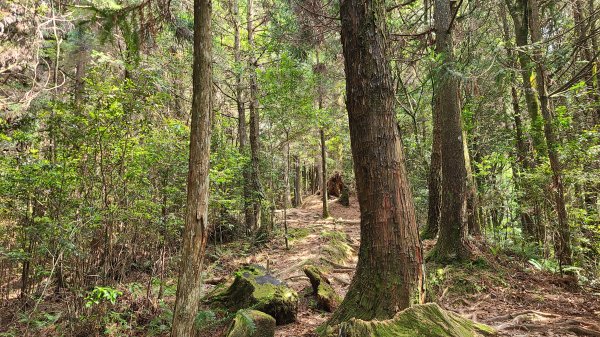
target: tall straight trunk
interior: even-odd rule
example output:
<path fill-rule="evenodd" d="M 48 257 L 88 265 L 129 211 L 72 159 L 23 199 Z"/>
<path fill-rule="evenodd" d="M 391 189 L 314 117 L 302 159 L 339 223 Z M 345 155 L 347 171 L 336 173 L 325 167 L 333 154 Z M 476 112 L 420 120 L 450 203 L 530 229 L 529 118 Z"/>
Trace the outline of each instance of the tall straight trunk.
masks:
<path fill-rule="evenodd" d="M 534 50 L 534 59 L 537 60 L 536 65 L 536 81 L 540 99 L 541 110 L 544 121 L 544 133 L 548 149 L 548 156 L 552 172 L 553 190 L 558 223 L 557 236 L 554 241 L 555 243 L 555 252 L 561 266 L 567 265 L 571 265 L 570 231 L 565 202 L 564 193 L 564 186 L 562 180 L 562 169 L 558 152 L 559 141 L 557 137 L 551 110 L 551 103 L 547 88 L 548 84 L 547 74 L 543 58 L 543 53 L 539 43 L 542 39 L 541 31 L 540 0 L 529 0 L 531 14 L 530 21 L 532 43 L 537 44 Z"/>
<path fill-rule="evenodd" d="M 517 54 L 517 58 L 520 66 L 520 70 L 527 109 L 530 120 L 531 137 L 534 150 L 537 152 L 537 156 L 544 156 L 546 153 L 546 146 L 542 129 L 543 127 L 543 121 L 540 115 L 540 109 L 538 99 L 532 83 L 532 76 L 534 72 L 534 67 L 526 50 L 528 46 L 529 31 L 528 24 L 529 12 L 527 2 L 529 0 L 505 0 L 508 9 L 514 25 L 515 37 L 516 45 L 518 49 Z"/>
<path fill-rule="evenodd" d="M 258 89 L 256 68 L 258 63 L 255 57 L 255 52 L 253 18 L 253 0 L 248 0 L 247 7 L 247 22 L 248 44 L 250 51 L 248 66 L 250 85 L 249 109 L 250 117 L 249 123 L 250 131 L 249 135 L 251 164 L 249 176 L 250 191 L 249 202 L 246 207 L 245 211 L 246 225 L 249 231 L 253 232 L 260 226 L 261 210 L 261 202 L 262 194 L 259 175 L 259 122 L 258 99 Z"/>
<path fill-rule="evenodd" d="M 422 233 L 422 239 L 433 239 L 438 235 L 441 209 L 442 197 L 441 191 L 442 173 L 441 159 L 442 155 L 441 150 L 441 130 L 439 110 L 436 105 L 439 100 L 434 100 L 432 112 L 433 131 L 432 134 L 433 139 L 432 144 L 431 160 L 429 170 L 428 186 L 429 190 L 428 205 L 428 216 L 426 226 Z"/>
<path fill-rule="evenodd" d="M 463 148 L 465 167 L 466 171 L 467 193 L 466 219 L 467 219 L 468 232 L 470 235 L 477 236 L 481 235 L 481 226 L 478 220 L 477 211 L 478 213 L 477 187 L 471 165 L 471 160 L 469 148 L 467 142 L 467 134 L 465 130 L 463 130 Z"/>
<path fill-rule="evenodd" d="M 238 136 L 239 152 L 243 155 L 247 155 L 247 140 L 248 142 L 246 119 L 242 73 L 239 69 L 242 63 L 241 48 L 240 27 L 239 0 L 232 0 L 231 6 L 232 12 L 234 31 L 234 58 L 236 66 L 235 81 L 235 93 L 236 105 L 238 116 Z M 251 178 L 251 164 L 245 166 L 243 172 L 243 185 L 244 207 L 246 211 L 246 216 L 252 213 L 253 207 L 251 201 L 252 193 Z M 246 234 L 252 233 L 252 226 L 247 225 L 245 229 Z"/>
<path fill-rule="evenodd" d="M 466 217 L 467 197 L 467 174 L 465 162 L 461 111 L 460 107 L 458 79 L 453 73 L 452 67 L 454 62 L 452 29 L 451 24 L 453 15 L 450 0 L 436 0 L 434 11 L 436 39 L 436 52 L 441 56 L 441 63 L 436 78 L 437 83 L 434 89 L 434 97 L 442 126 L 441 139 L 442 161 L 442 203 L 439 236 L 432 257 L 437 260 L 443 262 L 466 259 L 470 254 L 468 242 L 468 226 Z"/>
<path fill-rule="evenodd" d="M 293 203 L 294 207 L 299 207 L 302 203 L 302 189 L 301 185 L 302 179 L 301 171 L 300 160 L 298 155 L 294 155 L 294 167 L 295 171 L 294 182 L 294 198 Z"/>
<path fill-rule="evenodd" d="M 319 130 L 320 140 L 321 162 L 321 176 L 320 180 L 322 183 L 322 214 L 323 218 L 329 218 L 327 180 L 328 182 L 327 174 L 326 148 L 325 137 L 325 131 L 323 125 Z M 320 111 L 323 109 L 324 89 L 323 81 L 325 73 L 325 64 L 320 62 L 319 51 L 317 48 L 316 55 L 316 65 L 314 69 L 317 73 L 318 77 L 318 108 Z"/>
<path fill-rule="evenodd" d="M 327 179 L 327 171 L 326 154 L 325 133 L 323 128 L 320 128 L 319 132 L 320 132 L 321 156 L 321 162 L 322 166 L 321 170 L 322 178 L 321 176 L 322 186 L 322 214 L 323 218 L 328 218 L 329 216 L 328 202 Z"/>
<path fill-rule="evenodd" d="M 208 235 L 208 217 L 209 164 L 210 150 L 212 103 L 212 74 L 211 63 L 212 59 L 211 16 L 212 7 L 210 0 L 194 0 L 194 41 L 193 74 L 192 113 L 190 132 L 190 144 L 189 169 L 187 181 L 187 203 L 181 260 L 172 328 L 172 337 L 194 337 L 194 322 L 198 309 L 201 292 L 201 273 Z"/>
<path fill-rule="evenodd" d="M 413 200 L 404 163 L 404 156 L 398 128 L 395 121 L 395 98 L 390 66 L 387 60 L 385 5 L 384 0 L 342 0 L 341 5 L 341 37 L 343 48 L 347 95 L 346 104 L 348 112 L 351 144 L 358 199 L 361 215 L 361 241 L 356 272 L 345 298 L 328 323 L 335 324 L 353 317 L 366 320 L 391 318 L 395 313 L 419 301 L 423 296 L 423 286 L 422 252 L 419 241 Z"/>
<path fill-rule="evenodd" d="M 515 137 L 515 145 L 517 162 L 513 175 L 513 181 L 518 192 L 527 189 L 522 183 L 520 177 L 520 173 L 530 169 L 530 156 L 525 139 L 523 129 L 523 124 L 518 93 L 515 86 L 511 84 L 512 114 L 514 123 Z M 527 201 L 523 193 L 519 193 L 518 201 L 519 215 L 523 233 L 528 237 L 535 237 L 535 224 L 532 217 L 526 209 Z M 510 33 L 505 8 L 501 6 L 500 11 L 501 9 L 504 39 L 507 45 L 506 50 L 509 61 L 513 67 L 517 67 L 517 61 L 514 53 L 509 46 L 510 40 Z"/>
<path fill-rule="evenodd" d="M 240 152 L 244 153 L 247 142 L 246 119 L 244 101 L 242 76 L 242 72 L 236 69 L 235 78 L 236 106 L 238 114 L 238 139 Z M 239 6 L 238 0 L 232 0 L 232 5 L 231 3 L 234 31 L 234 59 L 236 67 L 241 67 L 242 60 L 241 53 L 240 25 Z"/>

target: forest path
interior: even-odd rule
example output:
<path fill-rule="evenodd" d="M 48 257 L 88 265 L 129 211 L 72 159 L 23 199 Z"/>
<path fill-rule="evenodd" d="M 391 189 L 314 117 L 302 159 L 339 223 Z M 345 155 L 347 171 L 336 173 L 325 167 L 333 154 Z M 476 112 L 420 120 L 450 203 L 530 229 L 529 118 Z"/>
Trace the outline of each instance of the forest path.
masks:
<path fill-rule="evenodd" d="M 437 293 L 431 296 L 444 307 L 472 319 L 499 328 L 500 336 L 600 336 L 600 291 L 573 287 L 566 279 L 556 275 L 535 270 L 527 263 L 519 262 L 517 258 L 499 254 L 495 256 L 483 252 L 487 264 L 485 268 L 450 269 L 445 279 L 435 280 Z M 288 209 L 287 214 L 290 242 L 290 248 L 285 250 L 285 240 L 281 237 L 275 238 L 253 256 L 249 262 L 268 266 L 273 274 L 283 280 L 300 294 L 300 302 L 297 322 L 277 328 L 276 337 L 315 336 L 314 330 L 332 315 L 315 309 L 310 305 L 312 297 L 310 284 L 302 271 L 302 266 L 307 263 L 322 265 L 328 265 L 322 255 L 326 242 L 322 233 L 329 231 L 341 231 L 348 235 L 354 253 L 343 265 L 353 268 L 356 262 L 360 235 L 358 202 L 352 198 L 350 207 L 344 207 L 334 200 L 330 200 L 331 219 L 321 219 L 321 202 L 319 196 L 309 196 L 300 208 Z M 353 270 L 335 267 L 329 275 L 335 289 L 343 297 L 353 276 Z M 431 247 L 433 242 L 426 242 L 424 247 Z"/>

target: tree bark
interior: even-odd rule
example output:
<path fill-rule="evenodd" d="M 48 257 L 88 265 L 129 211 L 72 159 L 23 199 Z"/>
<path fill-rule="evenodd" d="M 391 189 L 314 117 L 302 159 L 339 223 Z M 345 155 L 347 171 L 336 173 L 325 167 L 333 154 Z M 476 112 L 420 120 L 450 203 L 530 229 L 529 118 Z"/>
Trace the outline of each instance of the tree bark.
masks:
<path fill-rule="evenodd" d="M 559 142 L 557 137 L 551 110 L 551 103 L 547 88 L 548 83 L 546 70 L 543 58 L 543 53 L 538 43 L 542 41 L 541 30 L 541 24 L 539 0 L 529 0 L 531 15 L 529 23 L 530 23 L 532 43 L 537 44 L 534 50 L 534 58 L 536 61 L 536 81 L 540 99 L 540 103 L 544 124 L 544 133 L 548 149 L 548 156 L 552 172 L 553 190 L 558 223 L 557 236 L 554 241 L 555 243 L 555 254 L 561 266 L 572 264 L 570 242 L 570 231 L 565 202 L 564 193 L 564 186 L 562 180 L 562 169 L 558 153 Z"/>
<path fill-rule="evenodd" d="M 249 176 L 250 193 L 249 202 L 246 207 L 245 211 L 246 225 L 249 231 L 253 232 L 260 227 L 262 190 L 260 182 L 259 163 L 259 151 L 260 151 L 258 97 L 257 72 L 256 74 L 257 61 L 255 58 L 254 47 L 253 6 L 253 0 L 248 0 L 247 7 L 247 18 L 248 42 L 250 53 L 248 64 L 250 84 L 249 112 L 250 116 L 249 124 L 250 130 L 249 141 L 250 139 L 250 146 L 251 164 Z"/>
<path fill-rule="evenodd" d="M 321 171 L 322 175 L 321 179 L 322 183 L 323 181 L 321 190 L 322 192 L 322 214 L 323 218 L 328 218 L 329 216 L 328 202 L 327 179 L 327 172 L 326 153 L 325 134 L 323 128 L 320 128 L 321 157 L 321 161 L 322 167 Z"/>
<path fill-rule="evenodd" d="M 442 172 L 441 159 L 442 155 L 441 150 L 441 129 L 439 111 L 437 104 L 438 100 L 434 100 L 432 112 L 433 127 L 432 138 L 433 138 L 432 145 L 431 159 L 429 171 L 428 187 L 429 187 L 428 213 L 427 224 L 422 233 L 422 239 L 433 239 L 438 235 L 442 200 L 441 199 L 441 188 Z"/>
<path fill-rule="evenodd" d="M 190 132 L 190 146 L 189 169 L 187 183 L 187 203 L 181 260 L 172 329 L 172 337 L 194 337 L 194 322 L 198 309 L 201 292 L 201 273 L 208 235 L 208 217 L 209 164 L 210 150 L 212 103 L 212 71 L 211 67 L 212 57 L 211 16 L 212 8 L 210 0 L 194 0 L 194 48 L 192 114 Z"/>
<path fill-rule="evenodd" d="M 468 225 L 466 217 L 467 199 L 467 172 L 465 163 L 461 112 L 459 98 L 459 83 L 452 69 L 454 61 L 453 49 L 452 22 L 453 13 L 450 0 L 436 0 L 434 11 L 436 38 L 436 51 L 439 55 L 441 62 L 436 79 L 437 83 L 434 89 L 434 97 L 443 128 L 441 134 L 442 170 L 442 200 L 439 236 L 431 256 L 441 262 L 448 262 L 467 259 L 470 255 L 470 250 L 468 242 Z"/>
<path fill-rule="evenodd" d="M 342 0 L 341 5 L 341 37 L 343 48 L 347 96 L 346 103 L 349 119 L 350 135 L 358 199 L 361 213 L 361 242 L 356 272 L 345 299 L 328 323 L 335 324 L 353 317 L 365 320 L 392 318 L 395 313 L 423 299 L 423 285 L 422 252 L 419 241 L 413 201 L 404 164 L 404 158 L 399 131 L 396 123 L 394 106 L 395 98 L 390 66 L 387 60 L 385 6 L 383 0 Z"/>

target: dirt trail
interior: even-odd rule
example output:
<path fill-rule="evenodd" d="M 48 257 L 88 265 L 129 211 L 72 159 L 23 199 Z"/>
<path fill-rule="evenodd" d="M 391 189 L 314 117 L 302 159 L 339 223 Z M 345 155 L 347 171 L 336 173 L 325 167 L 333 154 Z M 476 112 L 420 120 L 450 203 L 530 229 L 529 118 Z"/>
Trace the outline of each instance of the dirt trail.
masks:
<path fill-rule="evenodd" d="M 445 289 L 437 296 L 437 302 L 447 309 L 460 313 L 464 316 L 500 328 L 500 336 L 600 336 L 600 293 L 571 286 L 562 277 L 532 270 L 525 265 L 502 258 L 485 256 L 490 265 L 485 274 L 475 276 L 474 293 L 457 295 Z M 321 206 L 319 197 L 311 196 L 305 202 L 302 208 L 290 209 L 287 213 L 288 225 L 291 236 L 290 249 L 286 251 L 283 237 L 272 241 L 254 255 L 251 262 L 267 266 L 274 275 L 285 281 L 300 294 L 298 319 L 296 323 L 278 327 L 276 337 L 316 336 L 313 331 L 331 315 L 314 309 L 310 305 L 310 284 L 301 269 L 306 262 L 322 262 L 320 250 L 324 243 L 321 233 L 325 231 L 341 231 L 348 235 L 354 249 L 354 255 L 345 265 L 354 268 L 360 236 L 359 223 L 360 216 L 356 199 L 351 199 L 351 207 L 344 207 L 334 200 L 330 202 L 331 219 L 321 220 Z M 343 296 L 353 276 L 353 270 L 338 270 L 331 277 L 334 288 Z M 303 234 L 294 239 L 294 232 Z"/>

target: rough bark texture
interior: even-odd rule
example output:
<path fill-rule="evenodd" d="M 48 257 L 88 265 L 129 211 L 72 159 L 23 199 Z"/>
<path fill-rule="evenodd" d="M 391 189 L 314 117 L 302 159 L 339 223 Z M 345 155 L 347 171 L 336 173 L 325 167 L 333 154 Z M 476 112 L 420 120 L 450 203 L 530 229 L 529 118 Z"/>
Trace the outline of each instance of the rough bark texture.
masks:
<path fill-rule="evenodd" d="M 543 60 L 543 53 L 539 46 L 535 48 L 534 55 L 534 59 L 539 60 L 536 64 L 536 76 L 537 88 L 539 93 L 541 110 L 544 122 L 544 133 L 548 149 L 548 156 L 552 172 L 553 190 L 558 223 L 557 234 L 554 240 L 555 244 L 555 254 L 561 266 L 570 265 L 572 261 L 570 243 L 570 231 L 565 202 L 564 191 L 564 186 L 562 180 L 562 169 L 558 154 L 558 147 L 559 143 L 554 126 L 553 117 L 551 111 L 551 103 L 547 88 L 547 75 Z M 541 20 L 540 15 L 539 0 L 529 0 L 531 13 L 530 22 L 532 42 L 535 44 L 541 41 Z"/>
<path fill-rule="evenodd" d="M 249 133 L 251 159 L 248 185 L 250 190 L 245 209 L 245 214 L 246 226 L 250 232 L 256 231 L 260 226 L 262 189 L 259 178 L 259 153 L 260 149 L 259 138 L 259 122 L 258 99 L 258 89 L 256 67 L 256 61 L 254 53 L 253 0 L 248 0 L 247 7 L 247 18 L 248 44 L 250 51 L 250 56 L 248 62 L 249 79 L 250 83 L 249 112 L 250 115 L 249 120 L 250 135 Z"/>
<path fill-rule="evenodd" d="M 356 273 L 343 302 L 328 323 L 334 325 L 354 317 L 366 320 L 391 318 L 397 312 L 420 300 L 423 281 L 422 253 L 419 241 L 412 197 L 408 183 L 399 131 L 395 122 L 394 104 L 395 100 L 390 68 L 387 58 L 385 15 L 385 6 L 382 0 L 343 0 L 340 7 L 342 26 L 341 36 L 345 60 L 346 88 L 351 144 L 361 217 L 361 242 Z"/>
<path fill-rule="evenodd" d="M 276 324 L 275 319 L 269 315 L 257 310 L 242 310 L 237 313 L 226 335 L 228 337 L 274 337 Z"/>
<path fill-rule="evenodd" d="M 326 149 L 324 129 L 322 128 L 320 129 L 321 151 L 321 162 L 322 166 L 321 173 L 322 174 L 321 181 L 323 182 L 322 189 L 322 214 L 323 218 L 329 218 L 328 197 L 328 193 L 326 185 L 327 177 Z M 321 109 L 321 98 L 320 100 L 319 109 Z"/>
<path fill-rule="evenodd" d="M 441 132 L 440 117 L 438 114 L 439 109 L 435 107 L 435 100 L 432 113 L 433 125 L 433 136 L 431 158 L 429 170 L 428 187 L 429 191 L 428 202 L 428 216 L 426 226 L 422 232 L 422 239 L 433 239 L 438 235 L 441 209 L 441 182 L 442 178 L 441 155 Z"/>
<path fill-rule="evenodd" d="M 209 166 L 212 104 L 211 99 L 212 88 L 211 53 L 212 46 L 211 29 L 211 0 L 194 0 L 194 33 L 193 86 L 189 170 L 187 184 L 187 203 L 180 269 L 172 327 L 172 337 L 189 337 L 193 336 L 194 319 L 197 314 L 201 288 L 201 272 L 208 234 L 208 213 Z"/>
<path fill-rule="evenodd" d="M 355 319 L 343 323 L 333 328 L 325 334 L 328 337 L 370 337 L 374 336 L 383 337 L 455 337 L 466 337 L 489 336 L 496 335 L 496 331 L 491 327 L 471 321 L 451 312 L 443 310 L 437 304 L 416 305 L 397 314 L 393 319 L 382 321 L 367 321 Z"/>
<path fill-rule="evenodd" d="M 467 172 L 465 162 L 461 111 L 460 106 L 458 80 L 452 70 L 454 59 L 453 53 L 452 22 L 452 10 L 450 0 L 436 0 L 434 9 L 436 40 L 436 51 L 439 55 L 441 64 L 436 75 L 436 84 L 434 90 L 434 97 L 442 125 L 441 136 L 442 164 L 442 203 L 439 236 L 431 256 L 435 260 L 445 263 L 456 260 L 463 260 L 469 257 L 470 253 L 468 242 L 468 225 L 466 217 L 467 197 Z"/>

